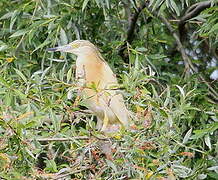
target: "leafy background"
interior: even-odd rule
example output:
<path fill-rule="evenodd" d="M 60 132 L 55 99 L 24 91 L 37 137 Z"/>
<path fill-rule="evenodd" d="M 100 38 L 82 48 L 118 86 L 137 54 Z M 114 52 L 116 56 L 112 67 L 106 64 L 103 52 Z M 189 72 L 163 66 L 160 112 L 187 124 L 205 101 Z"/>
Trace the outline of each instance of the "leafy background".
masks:
<path fill-rule="evenodd" d="M 217 77 L 218 9 L 215 1 L 210 1 L 210 7 L 206 8 L 187 22 L 183 36 L 182 47 L 196 68 L 197 72 L 185 68 L 183 58 L 175 43 L 175 38 L 164 22 L 164 17 L 175 32 L 179 32 L 179 21 L 191 5 L 201 2 L 193 0 L 160 0 L 142 1 L 126 0 L 120 1 L 110 0 L 0 0 L 0 70 L 1 74 L 0 79 L 0 178 L 5 179 L 162 179 L 218 179 L 218 150 L 217 131 L 218 127 L 217 110 Z M 121 132 L 114 137 L 110 138 L 112 153 L 102 152 L 101 146 L 103 135 L 95 130 L 95 117 L 86 110 L 82 101 L 76 102 L 76 89 L 74 77 L 75 67 L 75 56 L 63 53 L 47 53 L 46 48 L 69 43 L 76 39 L 87 39 L 97 45 L 119 79 L 128 109 L 132 112 L 132 118 L 135 124 L 134 131 Z M 136 23 L 132 40 L 128 41 L 128 29 L 131 23 L 131 17 L 139 11 L 138 7 L 147 2 L 147 7 L 142 8 Z M 123 45 L 127 57 L 118 54 Z M 205 81 L 198 77 L 203 76 Z"/>

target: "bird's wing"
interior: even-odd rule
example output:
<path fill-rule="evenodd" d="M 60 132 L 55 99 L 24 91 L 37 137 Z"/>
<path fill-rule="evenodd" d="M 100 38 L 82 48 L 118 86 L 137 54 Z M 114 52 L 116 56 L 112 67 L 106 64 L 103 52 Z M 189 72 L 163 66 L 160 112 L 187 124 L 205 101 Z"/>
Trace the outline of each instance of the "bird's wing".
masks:
<path fill-rule="evenodd" d="M 108 90 L 106 90 L 106 94 L 104 96 L 108 98 L 104 98 L 108 106 L 111 110 L 116 116 L 119 121 L 124 127 L 128 127 L 129 123 L 129 120 L 128 111 L 126 108 L 122 94 L 118 94 L 117 90 L 110 90 L 111 88 L 113 89 L 114 87 L 112 86 L 117 86 L 118 84 L 117 79 L 115 75 L 107 63 L 105 63 L 104 70 L 104 82 L 106 89 L 110 89 Z"/>
<path fill-rule="evenodd" d="M 123 96 L 120 94 L 115 94 L 115 95 L 111 97 L 109 105 L 110 108 L 117 117 L 117 118 L 125 128 L 128 128 L 129 124 L 129 120 L 128 111 L 125 106 Z"/>

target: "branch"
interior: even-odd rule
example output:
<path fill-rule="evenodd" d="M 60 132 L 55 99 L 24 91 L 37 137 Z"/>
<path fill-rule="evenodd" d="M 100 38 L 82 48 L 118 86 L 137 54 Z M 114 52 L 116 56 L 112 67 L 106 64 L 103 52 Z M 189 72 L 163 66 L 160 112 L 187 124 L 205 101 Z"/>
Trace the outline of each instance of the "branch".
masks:
<path fill-rule="evenodd" d="M 162 21 L 166 26 L 170 32 L 173 36 L 177 44 L 179 52 L 180 52 L 182 57 L 185 64 L 186 70 L 190 70 L 189 69 L 193 71 L 194 73 L 198 73 L 197 69 L 194 66 L 192 62 L 186 53 L 184 48 L 181 42 L 179 37 L 172 27 L 170 23 L 168 22 L 166 18 L 160 15 L 159 16 L 156 14 Z M 218 101 L 218 94 L 214 88 L 205 80 L 203 76 L 199 74 L 199 79 L 206 84 L 206 85 L 210 91 L 211 92 L 209 92 L 212 97 L 217 101 Z"/>
<path fill-rule="evenodd" d="M 53 173 L 48 174 L 46 173 L 40 173 L 36 174 L 37 180 L 38 178 L 43 179 L 54 179 L 52 180 L 57 179 L 59 180 L 64 179 L 70 179 L 65 177 L 78 173 L 79 173 L 83 171 L 89 170 L 94 167 L 91 165 L 88 166 L 86 166 L 74 167 L 78 169 L 68 168 L 64 168 L 64 171 L 62 168 L 59 172 L 55 173 L 51 174 Z M 66 172 L 65 174 L 61 174 L 65 172 Z"/>
<path fill-rule="evenodd" d="M 87 136 L 76 136 L 78 137 L 66 138 L 44 138 L 32 139 L 29 141 L 34 141 L 35 140 L 40 142 L 44 142 L 59 141 L 67 141 L 82 140 L 86 140 L 91 139 Z"/>
<path fill-rule="evenodd" d="M 124 61 L 124 62 L 128 63 L 128 57 L 124 52 L 127 48 L 127 43 L 131 44 L 134 38 L 134 33 L 136 25 L 136 23 L 138 19 L 139 15 L 144 8 L 148 5 L 148 1 L 146 1 L 140 5 L 137 9 L 135 13 L 131 16 L 129 24 L 127 31 L 127 37 L 124 43 L 119 48 L 118 53 Z"/>
<path fill-rule="evenodd" d="M 192 18 L 197 16 L 198 15 L 205 9 L 210 7 L 212 2 L 210 1 L 203 1 L 205 2 L 201 2 L 194 4 L 189 8 L 188 9 L 183 17 L 180 19 L 178 27 L 179 30 L 180 40 L 183 40 L 185 36 L 186 32 L 185 34 L 185 25 L 188 20 Z"/>
<path fill-rule="evenodd" d="M 75 136 L 77 137 L 62 138 L 52 138 L 54 137 L 48 138 L 42 138 L 30 139 L 30 141 L 36 141 L 34 140 L 41 142 L 45 142 L 60 141 L 67 141 L 82 140 L 88 140 L 92 137 L 84 136 Z M 91 132 L 91 135 L 95 138 L 99 140 L 108 141 L 109 141 L 109 138 L 101 137 L 96 136 L 96 135 Z"/>
<path fill-rule="evenodd" d="M 186 71 L 190 69 L 190 68 L 193 69 L 194 72 L 196 72 L 195 68 L 192 63 L 188 56 L 186 55 L 185 50 L 183 47 L 183 46 L 179 38 L 179 37 L 172 27 L 170 23 L 163 16 L 159 15 L 159 17 L 162 21 L 167 27 L 170 32 L 173 36 L 175 40 L 178 47 L 178 49 L 181 54 L 185 65 Z"/>
<path fill-rule="evenodd" d="M 157 17 L 159 17 L 166 26 L 174 38 L 178 47 L 178 51 L 179 51 L 181 55 L 185 65 L 185 71 L 189 73 L 190 72 L 198 73 L 197 69 L 194 66 L 192 62 L 186 53 L 179 36 L 174 30 L 171 25 L 167 20 L 166 18 L 154 12 L 152 13 Z M 128 57 L 124 53 L 124 51 L 127 47 L 127 42 L 130 43 L 132 42 L 134 35 L 134 31 L 136 23 L 137 20 L 140 13 L 147 5 L 148 1 L 146 1 L 139 7 L 137 12 L 134 14 L 128 29 L 126 42 L 120 47 L 119 51 L 119 55 L 123 58 L 124 62 L 126 62 Z M 191 6 L 187 11 L 188 13 L 183 17 L 181 19 L 179 24 L 180 28 L 184 28 L 186 21 L 196 16 L 202 11 L 207 8 L 211 6 L 211 1 L 207 1 L 203 2 L 197 3 Z M 218 94 L 214 88 L 205 80 L 203 76 L 199 74 L 199 79 L 204 83 L 205 83 L 209 90 L 210 95 L 217 101 L 218 101 Z"/>
<path fill-rule="evenodd" d="M 94 167 L 91 166 L 90 164 L 90 166 L 81 168 L 82 169 L 75 170 L 65 174 L 56 176 L 55 179 L 65 179 L 66 176 L 70 176 L 70 175 L 78 173 L 84 171 L 89 170 Z"/>
<path fill-rule="evenodd" d="M 137 12 L 136 10 L 135 15 L 134 13 L 132 17 L 131 17 L 129 26 L 127 30 L 127 37 L 126 41 L 129 43 L 131 43 L 133 40 L 134 36 L 134 32 L 137 20 L 139 15 L 143 9 L 147 6 L 147 2 L 144 2 L 139 8 L 138 6 Z"/>

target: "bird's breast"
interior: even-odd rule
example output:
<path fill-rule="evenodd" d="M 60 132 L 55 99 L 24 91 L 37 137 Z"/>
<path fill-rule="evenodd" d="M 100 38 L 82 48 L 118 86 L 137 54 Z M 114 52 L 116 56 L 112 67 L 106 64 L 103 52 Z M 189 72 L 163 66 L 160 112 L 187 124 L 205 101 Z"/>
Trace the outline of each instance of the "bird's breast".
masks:
<path fill-rule="evenodd" d="M 81 57 L 77 59 L 76 64 L 76 77 L 78 80 L 80 85 L 83 84 L 81 85 L 89 86 L 95 84 L 95 85 L 99 85 L 103 83 L 104 81 L 103 66 L 103 62 L 100 61 L 96 59 L 87 57 Z"/>

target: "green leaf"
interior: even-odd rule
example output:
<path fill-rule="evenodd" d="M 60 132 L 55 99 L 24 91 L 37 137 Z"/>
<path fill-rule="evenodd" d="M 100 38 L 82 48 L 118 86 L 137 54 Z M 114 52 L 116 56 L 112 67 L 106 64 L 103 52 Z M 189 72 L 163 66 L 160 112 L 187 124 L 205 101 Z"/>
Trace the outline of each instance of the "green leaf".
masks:
<path fill-rule="evenodd" d="M 109 0 L 105 0 L 107 8 L 110 9 L 110 5 Z"/>
<path fill-rule="evenodd" d="M 153 11 L 160 7 L 160 6 L 164 0 L 156 0 L 152 2 L 155 2 L 152 8 L 152 12 Z"/>
<path fill-rule="evenodd" d="M 11 17 L 14 13 L 15 12 L 9 12 L 5 14 L 0 18 L 0 20 L 2 20 L 7 19 Z"/>
<path fill-rule="evenodd" d="M 170 0 L 172 8 L 176 13 L 178 17 L 180 14 L 179 10 L 174 0 Z"/>
<path fill-rule="evenodd" d="M 86 7 L 89 1 L 90 0 L 84 0 L 82 7 L 82 10 L 83 12 Z"/>
<path fill-rule="evenodd" d="M 165 55 L 159 54 L 155 54 L 153 55 L 152 55 L 147 56 L 151 59 L 157 60 L 158 58 L 158 60 L 161 59 L 168 57 Z"/>
<path fill-rule="evenodd" d="M 0 51 L 3 51 L 7 49 L 9 47 L 5 44 L 1 44 L 0 47 Z"/>
<path fill-rule="evenodd" d="M 67 83 L 69 83 L 72 77 L 72 67 L 68 70 L 67 75 Z"/>
<path fill-rule="evenodd" d="M 178 85 L 175 86 L 179 89 L 179 90 L 181 94 L 183 99 L 185 99 L 185 93 L 183 88 Z"/>
<path fill-rule="evenodd" d="M 9 38 L 17 37 L 20 36 L 24 35 L 28 32 L 30 31 L 27 29 L 21 29 L 23 30 L 19 30 L 12 34 Z"/>
<path fill-rule="evenodd" d="M 210 177 L 214 179 L 214 180 L 218 179 L 218 173 L 214 172 L 209 172 L 208 175 Z"/>
<path fill-rule="evenodd" d="M 37 122 L 35 121 L 32 121 L 28 122 L 26 125 L 25 123 L 25 127 L 26 129 L 31 128 L 36 126 Z"/>
<path fill-rule="evenodd" d="M 207 134 L 212 133 L 216 130 L 218 129 L 218 122 L 216 122 L 212 124 L 207 125 L 210 127 L 203 129 L 199 130 L 195 130 L 194 132 L 195 134 L 190 138 L 192 139 L 196 139 L 201 138 Z"/>
<path fill-rule="evenodd" d="M 218 33 L 218 23 L 214 25 L 208 33 L 213 33 L 211 32 L 217 31 L 214 33 Z"/>
<path fill-rule="evenodd" d="M 25 83 L 28 83 L 28 81 L 24 74 L 19 70 L 15 68 L 14 67 L 15 72 L 22 78 Z"/>
<path fill-rule="evenodd" d="M 136 11 L 137 9 L 137 8 L 135 0 L 130 0 L 130 2 L 134 8 Z"/>
<path fill-rule="evenodd" d="M 6 83 L 8 82 L 0 76 L 0 83 L 4 86 L 8 88 L 10 88 L 10 84 Z"/>
<path fill-rule="evenodd" d="M 57 166 L 55 161 L 53 160 L 46 160 L 45 163 L 46 161 L 46 166 L 45 170 L 49 171 L 50 172 L 54 172 L 52 173 L 58 172 Z"/>
<path fill-rule="evenodd" d="M 95 0 L 96 3 L 99 8 L 100 6 L 100 0 Z"/>
<path fill-rule="evenodd" d="M 10 30 L 11 33 L 13 28 L 13 27 L 17 19 L 17 11 L 15 10 L 12 15 L 11 17 L 9 30 Z"/>
<path fill-rule="evenodd" d="M 117 168 L 113 162 L 109 160 L 106 159 L 106 161 L 107 165 L 113 169 L 116 174 L 118 172 Z"/>
<path fill-rule="evenodd" d="M 167 93 L 166 98 L 164 102 L 164 105 L 162 106 L 167 107 L 170 101 L 170 88 L 167 84 L 166 93 Z"/>
<path fill-rule="evenodd" d="M 159 109 L 159 110 L 161 114 L 162 115 L 167 118 L 168 118 L 168 116 L 167 112 L 163 109 Z"/>
<path fill-rule="evenodd" d="M 4 103 L 6 106 L 10 106 L 12 102 L 13 98 L 12 94 L 9 92 L 5 95 L 4 99 Z"/>
<path fill-rule="evenodd" d="M 27 99 L 27 95 L 23 93 L 19 90 L 17 89 L 13 89 L 16 95 L 20 97 L 22 99 Z"/>
<path fill-rule="evenodd" d="M 60 39 L 61 45 L 65 45 L 68 44 L 68 38 L 66 34 L 66 33 L 62 27 L 60 30 Z"/>
<path fill-rule="evenodd" d="M 205 143 L 211 151 L 211 148 L 212 150 L 211 143 L 210 136 L 207 134 L 204 139 Z"/>
<path fill-rule="evenodd" d="M 192 133 L 192 127 L 186 134 L 183 139 L 183 142 L 181 143 L 185 144 L 190 138 Z"/>
<path fill-rule="evenodd" d="M 44 42 L 34 49 L 32 53 L 38 50 L 38 49 L 42 48 L 51 43 L 51 41 L 46 39 Z"/>

